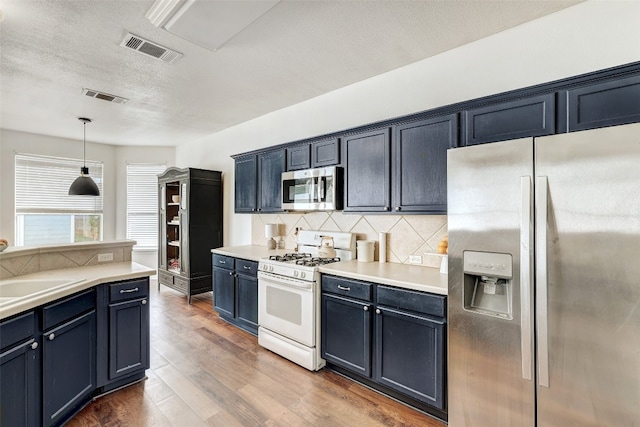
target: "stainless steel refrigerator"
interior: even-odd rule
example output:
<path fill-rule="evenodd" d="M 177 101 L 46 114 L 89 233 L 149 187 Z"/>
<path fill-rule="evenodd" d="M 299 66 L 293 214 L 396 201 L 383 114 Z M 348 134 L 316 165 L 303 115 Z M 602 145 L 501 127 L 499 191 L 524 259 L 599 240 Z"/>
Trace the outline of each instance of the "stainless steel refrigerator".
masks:
<path fill-rule="evenodd" d="M 514 140 L 448 150 L 449 301 L 448 310 L 448 390 L 449 426 L 515 427 L 541 426 L 640 426 L 640 123 L 537 138 Z"/>

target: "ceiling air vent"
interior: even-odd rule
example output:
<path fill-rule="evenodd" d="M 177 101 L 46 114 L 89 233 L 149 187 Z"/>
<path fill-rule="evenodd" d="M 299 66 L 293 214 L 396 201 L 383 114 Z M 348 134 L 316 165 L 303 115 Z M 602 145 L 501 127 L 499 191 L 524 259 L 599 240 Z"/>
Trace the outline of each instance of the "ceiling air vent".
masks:
<path fill-rule="evenodd" d="M 122 104 L 128 103 L 129 99 L 90 89 L 84 88 L 82 94 L 90 97 L 104 100 L 110 102 Z"/>
<path fill-rule="evenodd" d="M 168 63 L 172 63 L 174 62 L 183 56 L 182 54 L 137 36 L 130 33 L 127 33 L 120 46 L 132 49 L 144 54 L 150 56 Z"/>

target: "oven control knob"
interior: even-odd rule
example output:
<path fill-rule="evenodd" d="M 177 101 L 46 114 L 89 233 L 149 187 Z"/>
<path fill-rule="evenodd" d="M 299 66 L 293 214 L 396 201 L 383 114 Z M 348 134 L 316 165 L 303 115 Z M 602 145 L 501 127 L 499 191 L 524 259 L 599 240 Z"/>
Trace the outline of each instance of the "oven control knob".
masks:
<path fill-rule="evenodd" d="M 296 270 L 293 271 L 293 276 L 296 277 L 298 277 L 299 272 Z"/>
<path fill-rule="evenodd" d="M 274 267 L 272 266 L 270 266 L 269 269 L 270 272 L 273 272 L 274 271 Z"/>
<path fill-rule="evenodd" d="M 306 273 L 305 272 L 301 272 L 301 278 L 303 278 L 304 279 L 306 275 Z"/>

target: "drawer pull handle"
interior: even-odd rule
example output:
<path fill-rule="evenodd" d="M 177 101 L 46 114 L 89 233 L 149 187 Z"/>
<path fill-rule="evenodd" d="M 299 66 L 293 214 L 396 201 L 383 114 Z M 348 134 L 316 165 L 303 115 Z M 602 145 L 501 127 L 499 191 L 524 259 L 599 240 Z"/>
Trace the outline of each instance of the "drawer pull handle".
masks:
<path fill-rule="evenodd" d="M 344 287 L 340 285 L 337 286 L 339 290 L 348 291 L 350 291 L 350 287 Z"/>
<path fill-rule="evenodd" d="M 122 289 L 120 290 L 120 294 L 126 293 L 137 292 L 139 291 L 139 288 L 135 287 L 137 288 L 129 289 L 126 290 Z"/>
<path fill-rule="evenodd" d="M 36 348 L 37 350 L 38 344 L 37 342 L 33 342 L 31 345 L 31 349 L 35 350 Z"/>
<path fill-rule="evenodd" d="M 146 300 L 142 300 L 142 305 L 146 305 L 147 303 L 147 301 Z"/>
<path fill-rule="evenodd" d="M 222 264 L 226 264 L 226 261 L 220 260 L 219 259 L 219 263 Z"/>
<path fill-rule="evenodd" d="M 55 339 L 55 335 L 56 334 L 52 333 L 50 335 L 49 333 L 48 339 L 51 341 Z"/>
<path fill-rule="evenodd" d="M 251 267 L 249 266 L 244 266 L 242 267 L 246 270 L 251 270 Z"/>

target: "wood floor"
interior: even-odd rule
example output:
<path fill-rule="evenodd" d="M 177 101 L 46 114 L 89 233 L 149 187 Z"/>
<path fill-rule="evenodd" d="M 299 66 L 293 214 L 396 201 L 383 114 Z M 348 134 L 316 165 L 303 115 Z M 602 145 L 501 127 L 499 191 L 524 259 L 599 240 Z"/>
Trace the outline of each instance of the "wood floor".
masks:
<path fill-rule="evenodd" d="M 255 337 L 221 320 L 212 308 L 211 293 L 193 297 L 191 306 L 187 305 L 185 297 L 163 286 L 159 294 L 152 281 L 151 308 L 151 368 L 147 372 L 147 380 L 99 398 L 86 407 L 69 422 L 66 426 L 165 426 L 186 427 L 209 426 L 410 426 L 445 427 L 443 423 L 325 369 L 313 373 L 259 346 Z"/>

